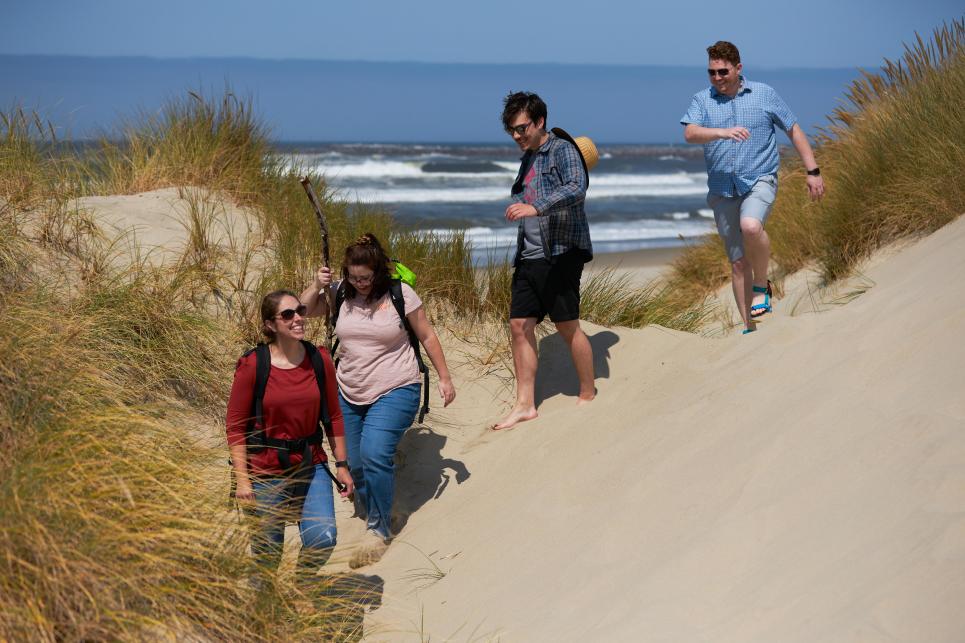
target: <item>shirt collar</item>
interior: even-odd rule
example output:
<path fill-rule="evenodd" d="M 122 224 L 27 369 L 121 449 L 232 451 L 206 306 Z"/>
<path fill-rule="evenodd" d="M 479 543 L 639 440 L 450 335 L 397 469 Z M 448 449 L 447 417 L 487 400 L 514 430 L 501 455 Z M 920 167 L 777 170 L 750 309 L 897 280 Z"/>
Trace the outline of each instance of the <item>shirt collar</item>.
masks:
<path fill-rule="evenodd" d="M 554 139 L 559 138 L 551 131 L 547 131 L 548 137 L 546 141 L 534 152 L 528 150 L 520 157 L 520 161 L 521 160 L 525 159 L 527 155 L 532 153 L 537 154 L 544 154 L 548 153 L 550 145 Z"/>
<path fill-rule="evenodd" d="M 745 76 L 741 75 L 740 77 L 741 81 L 738 91 L 736 95 L 740 95 L 746 92 L 750 92 L 751 88 Z M 710 85 L 710 90 L 711 96 L 717 96 L 722 95 L 716 88 L 714 85 Z"/>

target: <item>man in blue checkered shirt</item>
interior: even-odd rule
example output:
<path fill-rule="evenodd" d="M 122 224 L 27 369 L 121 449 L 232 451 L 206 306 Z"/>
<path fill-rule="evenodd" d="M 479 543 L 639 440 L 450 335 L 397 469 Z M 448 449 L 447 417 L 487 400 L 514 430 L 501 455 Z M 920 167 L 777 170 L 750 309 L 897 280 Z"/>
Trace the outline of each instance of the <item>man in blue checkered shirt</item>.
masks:
<path fill-rule="evenodd" d="M 824 184 L 811 147 L 795 116 L 774 89 L 767 85 L 747 80 L 741 73 L 743 69 L 737 47 L 727 41 L 719 41 L 707 49 L 711 86 L 695 95 L 688 110 L 680 122 L 685 126 L 684 135 L 688 143 L 703 144 L 708 174 L 708 205 L 713 209 L 718 231 L 724 243 L 732 268 L 732 283 L 735 299 L 743 321 L 745 334 L 755 330 L 754 319 L 772 310 L 767 272 L 770 255 L 770 244 L 764 225 L 776 198 L 779 157 L 775 135 L 775 125 L 785 131 L 804 164 L 807 174 L 807 189 L 812 200 L 819 200 L 824 194 Z"/>
<path fill-rule="evenodd" d="M 498 431 L 537 417 L 535 402 L 535 378 L 537 367 L 535 327 L 548 315 L 570 350 L 580 385 L 577 404 L 589 403 L 595 395 L 592 349 L 579 323 L 580 281 L 584 263 L 592 259 L 592 247 L 583 203 L 588 183 L 586 165 L 573 140 L 561 130 L 546 131 L 547 106 L 535 93 L 517 92 L 506 96 L 502 117 L 504 128 L 523 152 L 519 171 L 511 192 L 513 202 L 505 210 L 505 220 L 518 224 L 518 240 L 514 262 L 510 310 L 511 342 L 516 380 L 516 402 L 506 417 L 492 427 Z"/>

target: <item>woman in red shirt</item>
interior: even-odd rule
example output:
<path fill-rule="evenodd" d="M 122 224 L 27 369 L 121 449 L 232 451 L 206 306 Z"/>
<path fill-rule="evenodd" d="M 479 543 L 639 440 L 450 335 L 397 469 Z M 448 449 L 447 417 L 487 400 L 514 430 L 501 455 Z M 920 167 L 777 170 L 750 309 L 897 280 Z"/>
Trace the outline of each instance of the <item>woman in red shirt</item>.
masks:
<path fill-rule="evenodd" d="M 319 440 L 305 441 L 319 431 L 320 393 L 309 352 L 303 343 L 305 307 L 292 292 L 276 291 L 265 296 L 261 305 L 262 331 L 267 338 L 271 365 L 262 403 L 262 424 L 269 446 L 252 451 L 246 444 L 246 433 L 252 420 L 256 371 L 256 353 L 251 351 L 239 359 L 228 404 L 226 426 L 235 479 L 235 496 L 247 514 L 253 518 L 252 551 L 264 571 L 275 570 L 281 558 L 286 520 L 298 520 L 302 544 L 299 559 L 299 568 L 310 572 L 327 560 L 336 542 L 336 531 L 332 483 L 326 471 L 327 457 Z M 349 496 L 355 488 L 346 461 L 343 420 L 338 401 L 334 366 L 327 350 L 323 348 L 317 350 L 324 366 L 326 399 L 331 422 L 325 430 L 336 461 L 336 477 L 345 486 L 340 495 Z M 301 468 L 305 448 L 310 449 L 312 461 L 308 468 Z M 295 472 L 302 473 L 309 483 L 303 499 L 304 485 L 299 486 Z M 289 465 L 287 470 L 282 464 L 286 459 Z"/>

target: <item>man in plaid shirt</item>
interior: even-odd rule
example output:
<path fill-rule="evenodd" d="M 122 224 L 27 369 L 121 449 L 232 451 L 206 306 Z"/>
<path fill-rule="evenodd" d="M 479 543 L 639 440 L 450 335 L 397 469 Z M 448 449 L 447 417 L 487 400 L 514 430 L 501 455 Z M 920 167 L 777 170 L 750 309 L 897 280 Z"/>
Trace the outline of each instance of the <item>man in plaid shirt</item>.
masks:
<path fill-rule="evenodd" d="M 513 202 L 506 209 L 505 220 L 518 223 L 519 232 L 514 262 L 510 316 L 511 339 L 517 388 L 516 402 L 506 417 L 492 428 L 504 429 L 537 417 L 535 402 L 535 378 L 537 367 L 535 328 L 547 314 L 570 349 L 580 385 L 578 404 L 589 403 L 595 396 L 592 349 L 579 323 L 580 281 L 584 263 L 592 260 L 592 247 L 584 207 L 585 194 L 588 183 L 587 172 L 582 156 L 572 141 L 546 129 L 547 107 L 537 94 L 518 92 L 506 96 L 502 118 L 504 127 L 524 153 L 516 180 L 511 191 Z"/>
<path fill-rule="evenodd" d="M 713 210 L 719 234 L 723 241 L 732 267 L 732 284 L 736 302 L 745 326 L 743 333 L 755 331 L 754 319 L 772 310 L 767 272 L 770 254 L 770 244 L 764 225 L 776 198 L 779 157 L 775 136 L 775 126 L 785 131 L 800 157 L 807 173 L 807 187 L 812 200 L 819 200 L 824 194 L 824 183 L 807 138 L 790 109 L 773 88 L 744 78 L 738 49 L 731 42 L 719 41 L 707 49 L 711 86 L 694 95 L 688 110 L 680 122 L 685 126 L 684 137 L 688 143 L 703 144 L 708 173 L 708 204 Z"/>

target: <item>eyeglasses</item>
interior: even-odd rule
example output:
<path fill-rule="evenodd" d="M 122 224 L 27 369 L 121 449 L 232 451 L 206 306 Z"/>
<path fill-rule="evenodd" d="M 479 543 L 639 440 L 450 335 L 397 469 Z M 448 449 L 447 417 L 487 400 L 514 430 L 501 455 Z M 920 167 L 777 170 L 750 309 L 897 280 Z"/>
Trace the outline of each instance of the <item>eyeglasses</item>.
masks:
<path fill-rule="evenodd" d="M 358 285 L 364 285 L 372 283 L 374 278 L 374 274 L 370 274 L 365 276 L 358 276 L 349 274 L 346 278 L 351 283 Z"/>
<path fill-rule="evenodd" d="M 532 121 L 515 126 L 506 127 L 506 132 L 510 135 L 517 134 L 521 136 L 524 135 L 529 126 L 532 125 Z"/>
<path fill-rule="evenodd" d="M 712 77 L 716 75 L 717 76 L 722 78 L 728 76 L 731 70 L 727 68 L 722 69 L 708 69 L 708 74 Z"/>
<path fill-rule="evenodd" d="M 308 308 L 302 304 L 293 309 L 286 309 L 279 312 L 275 317 L 287 321 L 292 321 L 297 313 L 300 317 L 305 317 Z"/>

